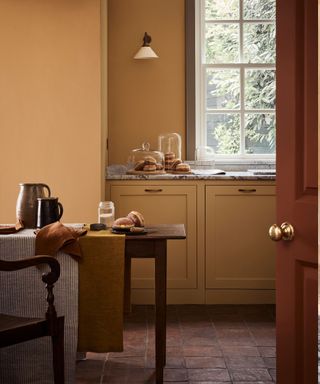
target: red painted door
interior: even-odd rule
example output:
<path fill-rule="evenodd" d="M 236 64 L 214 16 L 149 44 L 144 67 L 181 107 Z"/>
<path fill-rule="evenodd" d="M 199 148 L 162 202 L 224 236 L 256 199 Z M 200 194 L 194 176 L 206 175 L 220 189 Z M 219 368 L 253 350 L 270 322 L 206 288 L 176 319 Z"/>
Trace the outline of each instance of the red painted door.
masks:
<path fill-rule="evenodd" d="M 277 0 L 277 223 L 288 222 L 294 227 L 295 235 L 292 241 L 279 241 L 277 245 L 276 267 L 277 343 L 277 384 L 317 384 L 317 220 L 317 166 L 318 96 L 317 73 L 318 49 L 317 45 L 318 35 L 317 0 Z"/>

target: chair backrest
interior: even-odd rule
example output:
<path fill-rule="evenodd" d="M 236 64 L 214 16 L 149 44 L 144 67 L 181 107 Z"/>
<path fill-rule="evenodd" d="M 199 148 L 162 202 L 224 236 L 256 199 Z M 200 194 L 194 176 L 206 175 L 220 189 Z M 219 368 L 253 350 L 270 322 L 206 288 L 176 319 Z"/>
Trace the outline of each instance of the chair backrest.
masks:
<path fill-rule="evenodd" d="M 0 259 L 0 271 L 15 271 L 27 268 L 33 266 L 37 266 L 42 264 L 46 264 L 50 266 L 50 271 L 42 274 L 42 280 L 45 284 L 48 292 L 47 297 L 48 306 L 46 314 L 47 319 L 55 319 L 57 315 L 56 316 L 56 311 L 53 303 L 54 303 L 53 287 L 55 282 L 59 279 L 60 273 L 60 264 L 54 257 L 45 255 L 36 256 L 13 261 L 9 261 Z"/>
<path fill-rule="evenodd" d="M 38 338 L 46 336 L 51 336 L 52 344 L 52 356 L 54 379 L 55 384 L 64 384 L 64 316 L 57 316 L 54 304 L 53 286 L 60 276 L 60 264 L 56 259 L 50 256 L 41 255 L 13 261 L 0 260 L 0 271 L 10 272 L 27 268 L 33 266 L 37 266 L 42 264 L 46 264 L 50 267 L 50 271 L 42 274 L 42 281 L 46 284 L 48 305 L 45 318 L 26 318 L 0 314 L 0 348 Z"/>

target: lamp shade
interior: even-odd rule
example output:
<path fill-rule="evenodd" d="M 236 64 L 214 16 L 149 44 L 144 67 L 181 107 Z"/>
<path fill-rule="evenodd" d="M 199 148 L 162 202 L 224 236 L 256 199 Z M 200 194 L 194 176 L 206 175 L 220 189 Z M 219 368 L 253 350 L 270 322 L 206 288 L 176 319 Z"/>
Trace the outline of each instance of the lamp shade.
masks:
<path fill-rule="evenodd" d="M 142 46 L 138 51 L 134 57 L 134 59 L 153 59 L 158 58 L 158 55 L 153 51 L 151 47 L 148 47 Z"/>
<path fill-rule="evenodd" d="M 151 40 L 151 36 L 148 35 L 147 32 L 145 32 L 143 40 L 143 44 L 134 57 L 134 59 L 155 59 L 159 57 L 153 50 L 150 46 Z"/>

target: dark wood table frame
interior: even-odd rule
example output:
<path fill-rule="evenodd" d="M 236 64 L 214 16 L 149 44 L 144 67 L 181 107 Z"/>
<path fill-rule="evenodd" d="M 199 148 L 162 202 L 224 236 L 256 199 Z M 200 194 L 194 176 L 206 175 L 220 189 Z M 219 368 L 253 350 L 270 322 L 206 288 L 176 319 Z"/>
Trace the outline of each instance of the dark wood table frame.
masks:
<path fill-rule="evenodd" d="M 183 224 L 163 224 L 145 228 L 149 232 L 145 235 L 134 235 L 126 236 L 125 247 L 125 296 L 124 303 L 125 311 L 130 311 L 131 307 L 131 258 L 155 258 L 155 348 L 156 370 L 156 384 L 163 383 L 163 369 L 166 364 L 166 295 L 167 273 L 167 240 L 178 239 L 186 239 L 185 229 Z"/>

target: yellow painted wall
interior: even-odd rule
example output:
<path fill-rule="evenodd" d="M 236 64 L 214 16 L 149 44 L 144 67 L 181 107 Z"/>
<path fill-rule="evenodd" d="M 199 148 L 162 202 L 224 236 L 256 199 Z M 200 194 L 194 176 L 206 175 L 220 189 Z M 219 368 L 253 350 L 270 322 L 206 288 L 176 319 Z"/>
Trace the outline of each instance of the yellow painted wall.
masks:
<path fill-rule="evenodd" d="M 65 208 L 63 222 L 83 222 L 96 220 L 96 213 L 101 191 L 101 155 L 100 48 L 100 0 L 0 0 L 0 155 L 1 159 L 0 182 L 0 222 L 15 222 L 15 207 L 19 182 L 44 182 L 50 185 L 54 196 L 58 196 Z"/>
<path fill-rule="evenodd" d="M 183 157 L 184 155 L 185 121 L 185 102 L 184 27 L 184 0 L 109 0 L 108 43 L 108 120 L 109 142 L 109 164 L 126 162 L 130 149 L 139 147 L 143 141 L 149 141 L 154 149 L 157 145 L 157 138 L 159 134 L 166 132 L 176 132 L 181 134 L 183 138 Z M 148 32 L 152 38 L 152 46 L 160 58 L 156 60 L 134 60 L 133 56 L 141 45 L 144 32 Z"/>

